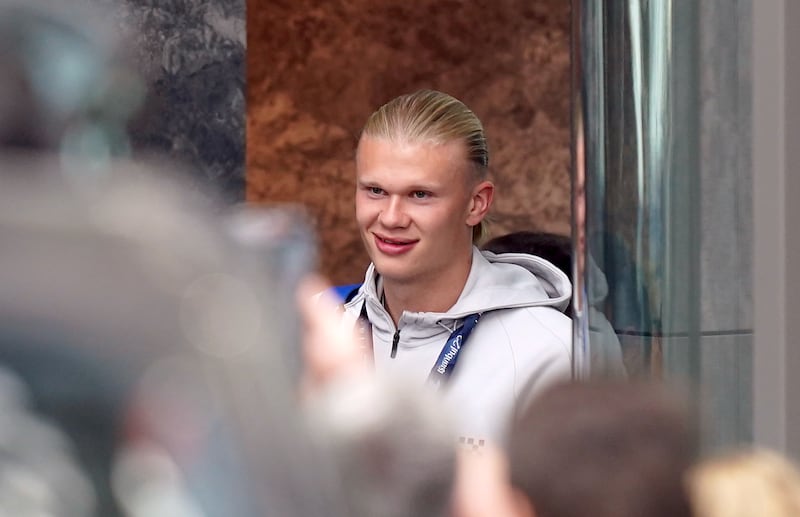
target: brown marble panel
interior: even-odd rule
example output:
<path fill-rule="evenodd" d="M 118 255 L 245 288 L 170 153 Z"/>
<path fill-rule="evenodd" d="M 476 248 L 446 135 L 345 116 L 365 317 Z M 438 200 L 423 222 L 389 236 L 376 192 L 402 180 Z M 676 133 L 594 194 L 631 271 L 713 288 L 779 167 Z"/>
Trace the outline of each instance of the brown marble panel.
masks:
<path fill-rule="evenodd" d="M 425 87 L 448 92 L 466 102 L 485 123 L 490 146 L 492 174 L 498 188 L 493 214 L 493 233 L 534 228 L 561 233 L 569 233 L 569 0 L 329 0 L 248 0 L 248 44 L 247 199 L 251 202 L 299 202 L 308 206 L 316 220 L 321 241 L 321 270 L 337 283 L 358 282 L 368 261 L 363 251 L 353 219 L 354 166 L 353 159 L 356 136 L 366 118 L 378 106 L 397 95 Z"/>

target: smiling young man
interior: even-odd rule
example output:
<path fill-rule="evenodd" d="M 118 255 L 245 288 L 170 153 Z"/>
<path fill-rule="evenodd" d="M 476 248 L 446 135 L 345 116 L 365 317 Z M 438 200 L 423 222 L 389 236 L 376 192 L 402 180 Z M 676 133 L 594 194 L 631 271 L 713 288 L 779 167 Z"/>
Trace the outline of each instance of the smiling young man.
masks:
<path fill-rule="evenodd" d="M 488 151 L 482 125 L 474 113 L 458 100 L 441 92 L 425 90 L 395 98 L 371 115 L 363 130 L 356 154 L 356 218 L 366 250 L 372 261 L 358 294 L 344 306 L 349 313 L 368 322 L 367 340 L 377 373 L 396 373 L 439 390 L 455 416 L 460 442 L 476 449 L 489 441 L 503 445 L 511 420 L 542 388 L 571 374 L 571 322 L 563 313 L 572 292 L 568 278 L 557 268 L 541 258 L 522 254 L 496 255 L 478 250 L 474 245 L 485 235 L 485 218 L 493 202 L 494 186 L 488 179 Z"/>

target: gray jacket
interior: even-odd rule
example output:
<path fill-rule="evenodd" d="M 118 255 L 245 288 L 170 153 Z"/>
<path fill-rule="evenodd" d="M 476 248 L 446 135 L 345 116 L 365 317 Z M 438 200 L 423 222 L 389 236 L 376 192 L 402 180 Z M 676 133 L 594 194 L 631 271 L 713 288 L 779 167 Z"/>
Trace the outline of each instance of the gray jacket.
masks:
<path fill-rule="evenodd" d="M 350 315 L 357 317 L 364 306 L 372 327 L 375 372 L 402 375 L 415 384 L 424 384 L 451 332 L 470 314 L 481 312 L 482 316 L 459 356 L 456 369 L 442 390 L 445 403 L 451 412 L 457 427 L 458 439 L 468 446 L 479 447 L 488 440 L 500 445 L 505 443 L 511 420 L 515 412 L 523 408 L 543 387 L 571 376 L 571 320 L 561 312 L 571 297 L 571 285 L 565 274 L 547 261 L 531 255 L 510 253 L 499 255 L 473 248 L 472 267 L 463 291 L 453 307 L 445 313 L 403 313 L 397 328 L 380 301 L 382 282 L 373 265 L 368 268 L 364 283 L 357 294 L 345 307 Z M 396 356 L 390 357 L 393 339 L 399 328 Z"/>

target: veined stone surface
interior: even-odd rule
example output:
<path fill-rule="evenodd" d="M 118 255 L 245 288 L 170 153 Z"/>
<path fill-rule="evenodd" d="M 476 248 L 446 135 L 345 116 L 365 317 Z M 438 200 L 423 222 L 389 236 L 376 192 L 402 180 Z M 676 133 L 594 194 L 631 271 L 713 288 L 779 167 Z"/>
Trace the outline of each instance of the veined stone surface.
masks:
<path fill-rule="evenodd" d="M 570 4 L 567 0 L 476 0 L 472 1 L 442 0 L 334 0 L 323 2 L 308 0 L 251 0 L 248 4 L 248 53 L 247 200 L 260 203 L 298 202 L 307 206 L 315 218 L 321 243 L 321 270 L 336 283 L 359 282 L 368 263 L 354 220 L 354 151 L 358 133 L 369 114 L 392 97 L 421 88 L 437 88 L 461 99 L 476 112 L 485 125 L 490 147 L 492 176 L 498 188 L 492 215 L 494 235 L 527 228 L 568 234 L 570 230 L 569 72 Z"/>
<path fill-rule="evenodd" d="M 232 202 L 244 199 L 245 127 L 245 49 L 246 40 L 245 0 L 84 0 L 90 4 L 109 9 L 115 24 L 126 37 L 126 49 L 137 71 L 144 80 L 148 93 L 144 108 L 130 128 L 134 153 L 159 153 L 177 161 L 189 170 L 197 182 L 219 188 Z"/>

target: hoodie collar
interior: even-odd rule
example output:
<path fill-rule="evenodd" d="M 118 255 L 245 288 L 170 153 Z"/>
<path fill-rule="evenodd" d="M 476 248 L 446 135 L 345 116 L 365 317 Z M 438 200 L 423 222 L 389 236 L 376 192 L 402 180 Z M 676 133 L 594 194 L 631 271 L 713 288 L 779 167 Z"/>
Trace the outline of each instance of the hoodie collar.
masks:
<path fill-rule="evenodd" d="M 539 257 L 518 253 L 496 254 L 473 247 L 472 266 L 463 290 L 455 304 L 446 313 L 420 312 L 404 312 L 400 321 L 401 328 L 408 323 L 427 325 L 443 325 L 449 329 L 452 321 L 461 319 L 471 314 L 516 307 L 551 306 L 562 311 L 567 305 L 571 295 L 571 285 L 567 276 L 551 263 Z M 372 313 L 382 313 L 391 321 L 380 301 L 382 282 L 372 263 L 365 274 L 364 294 L 352 302 L 362 303 L 365 296 Z"/>

